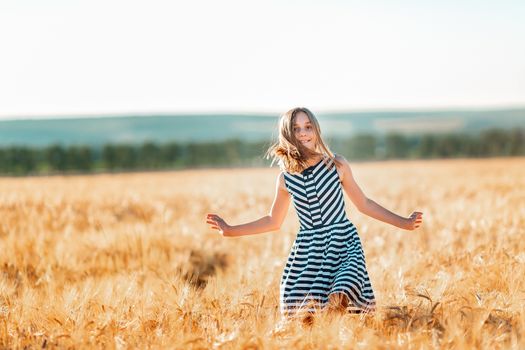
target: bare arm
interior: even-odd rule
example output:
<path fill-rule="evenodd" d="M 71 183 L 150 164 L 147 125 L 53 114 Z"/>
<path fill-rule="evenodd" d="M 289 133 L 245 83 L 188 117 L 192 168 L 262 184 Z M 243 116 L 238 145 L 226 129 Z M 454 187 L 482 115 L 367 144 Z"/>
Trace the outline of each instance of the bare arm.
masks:
<path fill-rule="evenodd" d="M 234 237 L 257 234 L 277 230 L 280 228 L 288 210 L 290 199 L 290 195 L 285 186 L 283 173 L 280 173 L 277 179 L 275 197 L 269 214 L 257 220 L 243 224 L 233 226 L 229 225 L 219 216 L 215 214 L 207 214 L 207 223 L 211 225 L 211 228 L 216 229 L 224 235 L 222 236 Z"/>
<path fill-rule="evenodd" d="M 366 196 L 355 181 L 352 172 L 348 163 L 344 158 L 338 155 L 337 158 L 342 165 L 337 168 L 342 185 L 348 196 L 360 212 L 371 217 L 403 229 L 412 230 L 420 226 L 422 219 L 422 212 L 413 212 L 410 217 L 406 218 L 398 215 L 385 208 Z"/>

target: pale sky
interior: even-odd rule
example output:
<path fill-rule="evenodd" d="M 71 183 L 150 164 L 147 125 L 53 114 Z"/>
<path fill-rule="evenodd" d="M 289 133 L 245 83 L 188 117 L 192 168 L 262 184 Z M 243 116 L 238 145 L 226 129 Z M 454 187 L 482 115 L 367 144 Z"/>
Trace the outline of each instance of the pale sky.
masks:
<path fill-rule="evenodd" d="M 525 1 L 450 1 L 394 1 L 296 0 L 146 1 L 0 0 L 0 118 L 54 115 L 149 113 L 247 112 L 280 113 L 299 105 L 318 111 L 419 108 L 487 108 L 525 105 Z"/>

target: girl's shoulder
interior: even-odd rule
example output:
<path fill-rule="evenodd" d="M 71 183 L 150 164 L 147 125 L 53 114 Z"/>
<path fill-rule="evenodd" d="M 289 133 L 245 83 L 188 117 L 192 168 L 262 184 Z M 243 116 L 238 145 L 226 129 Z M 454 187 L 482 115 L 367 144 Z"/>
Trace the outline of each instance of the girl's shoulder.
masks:
<path fill-rule="evenodd" d="M 350 167 L 348 161 L 343 156 L 334 153 L 334 162 L 336 166 L 336 170 L 338 173 L 339 177 L 341 181 L 345 178 L 346 174 L 350 172 L 351 173 Z"/>
<path fill-rule="evenodd" d="M 342 155 L 334 153 L 334 162 L 337 168 L 340 169 L 345 168 L 343 167 L 348 166 L 348 161 Z"/>
<path fill-rule="evenodd" d="M 277 184 L 279 189 L 287 191 L 285 180 L 285 175 L 286 171 L 282 170 L 281 170 L 277 177 Z"/>
<path fill-rule="evenodd" d="M 337 163 L 337 161 L 342 162 L 347 160 L 341 155 L 336 153 L 332 153 L 334 154 L 334 159 Z"/>

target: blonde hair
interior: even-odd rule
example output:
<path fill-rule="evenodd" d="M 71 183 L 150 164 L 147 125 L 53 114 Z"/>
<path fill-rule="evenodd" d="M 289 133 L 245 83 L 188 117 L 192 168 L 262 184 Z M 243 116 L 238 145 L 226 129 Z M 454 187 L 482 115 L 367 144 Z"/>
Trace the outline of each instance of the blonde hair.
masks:
<path fill-rule="evenodd" d="M 271 145 L 266 154 L 266 158 L 273 158 L 270 167 L 277 161 L 281 169 L 290 173 L 300 173 L 305 169 L 309 167 L 308 160 L 313 157 L 320 156 L 324 158 L 325 164 L 331 168 L 335 162 L 329 162 L 329 159 L 335 161 L 335 156 L 330 150 L 321 137 L 321 132 L 318 120 L 315 116 L 309 109 L 302 107 L 296 107 L 286 112 L 280 117 L 279 124 L 278 141 Z M 316 137 L 317 143 L 314 150 L 309 149 L 296 139 L 293 126 L 295 122 L 296 116 L 300 111 L 306 114 L 312 126 Z"/>

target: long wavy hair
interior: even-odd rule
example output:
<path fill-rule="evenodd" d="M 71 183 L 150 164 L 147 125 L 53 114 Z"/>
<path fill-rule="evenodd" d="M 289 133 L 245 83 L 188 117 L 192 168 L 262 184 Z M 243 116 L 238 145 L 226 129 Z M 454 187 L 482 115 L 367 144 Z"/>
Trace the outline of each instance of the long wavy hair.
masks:
<path fill-rule="evenodd" d="M 278 141 L 271 145 L 266 153 L 266 158 L 272 158 L 271 167 L 276 161 L 282 170 L 291 173 L 300 173 L 304 170 L 309 167 L 308 160 L 313 157 L 318 156 L 322 157 L 326 165 L 331 168 L 336 161 L 335 156 L 323 140 L 321 136 L 321 132 L 318 120 L 315 116 L 309 109 L 302 107 L 296 107 L 286 112 L 280 117 L 279 124 Z M 294 125 L 298 112 L 302 112 L 307 115 L 315 133 L 317 142 L 315 150 L 311 150 L 303 145 L 295 136 Z M 333 162 L 328 161 L 333 159 Z"/>

